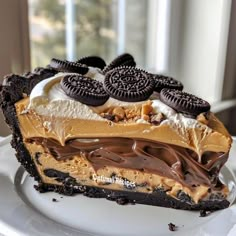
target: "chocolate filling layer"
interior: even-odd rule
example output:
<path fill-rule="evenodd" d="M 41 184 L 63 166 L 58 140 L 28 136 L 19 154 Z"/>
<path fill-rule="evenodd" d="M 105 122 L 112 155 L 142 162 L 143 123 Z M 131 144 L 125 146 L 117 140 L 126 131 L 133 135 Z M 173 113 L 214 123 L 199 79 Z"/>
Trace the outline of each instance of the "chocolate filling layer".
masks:
<path fill-rule="evenodd" d="M 174 145 L 146 140 L 126 138 L 121 138 L 75 139 L 67 141 L 66 146 L 61 146 L 56 140 L 36 137 L 26 141 L 42 145 L 47 153 L 49 153 L 58 160 L 64 160 L 77 155 L 87 158 L 93 167 L 95 171 L 106 166 L 116 167 L 141 171 L 147 173 L 157 174 L 161 176 L 173 179 L 185 186 L 192 188 L 201 184 L 208 186 L 212 189 L 217 189 L 221 187 L 221 184 L 218 178 L 219 171 L 226 161 L 228 157 L 228 153 L 206 152 L 200 157 L 192 150 Z"/>

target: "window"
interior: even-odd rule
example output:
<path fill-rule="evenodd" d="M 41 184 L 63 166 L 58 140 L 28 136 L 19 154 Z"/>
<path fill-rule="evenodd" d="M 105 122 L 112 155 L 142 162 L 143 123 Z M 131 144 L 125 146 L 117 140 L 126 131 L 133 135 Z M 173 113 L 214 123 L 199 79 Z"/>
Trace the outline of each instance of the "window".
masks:
<path fill-rule="evenodd" d="M 141 1 L 137 4 L 135 0 L 47 0 L 29 0 L 29 16 L 30 26 L 31 48 L 32 67 L 49 63 L 51 57 L 66 58 L 69 60 L 75 60 L 78 58 L 89 55 L 99 55 L 107 61 L 109 61 L 117 55 L 127 51 L 134 55 L 139 65 L 144 67 L 146 63 L 146 57 L 147 11 L 148 1 Z"/>

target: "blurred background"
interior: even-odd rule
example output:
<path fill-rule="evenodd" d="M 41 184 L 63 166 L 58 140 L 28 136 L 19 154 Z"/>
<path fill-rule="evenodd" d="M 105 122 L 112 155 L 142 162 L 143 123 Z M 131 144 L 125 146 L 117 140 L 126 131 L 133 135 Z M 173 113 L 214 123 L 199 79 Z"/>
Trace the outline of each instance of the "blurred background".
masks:
<path fill-rule="evenodd" d="M 212 109 L 227 127 L 232 135 L 236 135 L 236 93 L 236 1 L 226 0 L 144 0 L 140 1 L 134 0 L 10 0 L 1 2 L 0 15 L 0 78 L 9 73 L 22 73 L 28 71 L 37 66 L 46 66 L 52 57 L 71 60 L 75 60 L 81 57 L 89 55 L 99 55 L 108 62 L 121 53 L 128 52 L 133 55 L 139 67 L 158 73 L 167 74 L 181 81 L 185 86 L 184 90 L 201 97 L 212 104 Z M 4 122 L 0 113 L 0 137 L 10 133 Z"/>

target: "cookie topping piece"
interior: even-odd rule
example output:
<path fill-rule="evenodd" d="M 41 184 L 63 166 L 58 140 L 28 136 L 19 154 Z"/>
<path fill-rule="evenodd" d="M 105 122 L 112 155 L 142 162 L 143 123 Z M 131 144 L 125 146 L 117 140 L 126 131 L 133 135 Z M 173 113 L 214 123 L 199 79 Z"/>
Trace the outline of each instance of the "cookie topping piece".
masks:
<path fill-rule="evenodd" d="M 111 70 L 117 67 L 122 66 L 127 66 L 134 67 L 136 66 L 136 62 L 134 60 L 133 56 L 127 53 L 124 53 L 117 57 L 109 64 L 104 68 L 103 73 L 105 74 Z"/>
<path fill-rule="evenodd" d="M 151 74 L 151 75 L 155 81 L 155 91 L 159 92 L 160 94 L 160 91 L 164 88 L 168 88 L 172 89 L 181 90 L 182 92 L 183 88 L 183 84 L 179 81 L 176 80 L 171 77 L 160 75 L 155 74 Z"/>
<path fill-rule="evenodd" d="M 83 75 L 87 73 L 89 69 L 88 70 L 88 66 L 79 63 L 71 62 L 64 60 L 57 59 L 53 58 L 50 63 L 50 67 L 60 72 L 65 72 L 78 73 Z"/>
<path fill-rule="evenodd" d="M 106 65 L 105 61 L 101 58 L 97 56 L 86 56 L 88 57 L 83 57 L 78 60 L 77 63 L 84 64 L 88 66 L 100 68 L 102 71 Z"/>
<path fill-rule="evenodd" d="M 64 92 L 70 97 L 81 102 L 82 103 L 93 106 L 97 106 L 101 105 L 105 103 L 109 97 L 109 96 L 104 89 L 102 83 L 98 81 L 91 79 L 91 78 L 80 75 L 69 75 L 64 77 L 61 81 L 61 86 Z"/>
<path fill-rule="evenodd" d="M 104 85 L 105 89 L 110 96 L 119 100 L 129 102 L 136 102 L 145 100 L 153 93 L 154 85 L 154 80 L 144 71 L 133 67 L 129 67 L 125 66 L 123 67 L 118 67 L 106 74 L 104 81 Z"/>
<path fill-rule="evenodd" d="M 187 115 L 189 115 L 195 117 L 199 114 L 203 112 L 206 112 L 210 110 L 210 104 L 206 101 L 191 94 L 181 91 L 173 89 L 167 89 L 165 88 L 161 90 L 160 95 L 160 100 L 167 105 L 174 109 Z"/>
<path fill-rule="evenodd" d="M 170 231 L 176 231 L 177 230 L 177 226 L 175 224 L 171 223 L 169 223 L 168 226 Z"/>

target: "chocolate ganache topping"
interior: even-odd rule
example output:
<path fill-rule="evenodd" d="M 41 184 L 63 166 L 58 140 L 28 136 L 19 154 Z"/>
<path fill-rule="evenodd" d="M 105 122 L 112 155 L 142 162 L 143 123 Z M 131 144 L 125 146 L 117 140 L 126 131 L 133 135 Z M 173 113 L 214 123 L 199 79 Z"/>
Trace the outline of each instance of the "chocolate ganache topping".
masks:
<path fill-rule="evenodd" d="M 227 153 L 206 152 L 199 158 L 195 152 L 189 149 L 169 144 L 153 141 L 128 138 L 121 138 L 75 139 L 67 141 L 66 146 L 61 146 L 58 142 L 52 139 L 40 138 L 39 137 L 28 140 L 28 142 L 34 142 L 44 147 L 45 151 L 49 153 L 58 160 L 63 160 L 71 158 L 76 155 L 84 156 L 92 165 L 95 171 L 106 166 L 110 166 L 136 170 L 143 172 L 157 174 L 161 176 L 173 179 L 182 184 L 191 188 L 201 184 L 206 185 L 213 189 L 219 187 L 218 174 L 221 168 L 227 160 L 229 154 Z"/>

